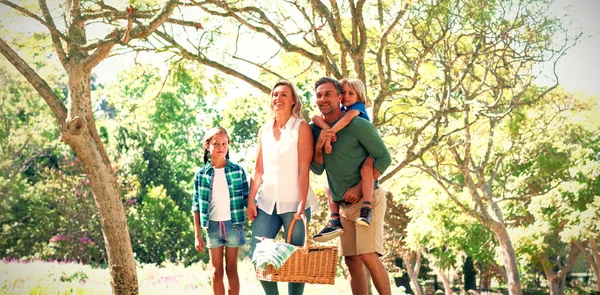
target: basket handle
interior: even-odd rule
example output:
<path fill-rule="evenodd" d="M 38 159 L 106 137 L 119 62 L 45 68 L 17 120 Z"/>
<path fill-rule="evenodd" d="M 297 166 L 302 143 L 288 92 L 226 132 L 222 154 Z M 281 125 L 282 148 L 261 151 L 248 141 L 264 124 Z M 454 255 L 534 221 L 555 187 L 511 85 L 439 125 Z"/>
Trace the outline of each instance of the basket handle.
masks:
<path fill-rule="evenodd" d="M 301 217 L 304 224 L 305 230 L 305 243 L 303 247 L 304 248 L 308 249 L 310 245 L 310 243 L 308 233 L 308 226 L 305 215 L 301 213 Z M 290 223 L 290 225 L 287 236 L 286 243 L 290 244 L 291 239 L 293 231 L 294 226 L 296 221 L 296 219 L 292 219 Z"/>

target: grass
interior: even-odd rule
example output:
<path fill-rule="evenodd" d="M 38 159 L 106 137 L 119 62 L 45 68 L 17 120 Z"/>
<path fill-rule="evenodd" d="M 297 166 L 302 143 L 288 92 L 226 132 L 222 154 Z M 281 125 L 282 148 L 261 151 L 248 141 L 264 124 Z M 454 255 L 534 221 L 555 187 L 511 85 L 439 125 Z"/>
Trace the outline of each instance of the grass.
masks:
<path fill-rule="evenodd" d="M 107 269 L 93 267 L 76 263 L 67 263 L 36 261 L 32 262 L 0 261 L 0 294 L 7 295 L 16 295 L 29 294 L 33 295 L 56 294 L 81 294 L 90 295 L 111 293 L 109 273 Z M 173 264 L 160 267 L 153 265 L 139 265 L 138 270 L 138 277 L 140 294 L 144 295 L 157 294 L 212 294 L 211 283 L 211 273 L 207 264 L 199 263 L 188 267 Z M 255 276 L 251 263 L 246 260 L 239 262 L 238 266 L 241 285 L 241 294 L 265 294 Z M 343 294 L 351 294 L 349 283 L 346 279 L 338 276 L 334 285 L 315 285 L 307 284 L 305 288 L 305 294 L 326 294 L 330 295 Z M 279 283 L 280 294 L 287 294 L 287 284 Z M 393 294 L 400 294 L 400 290 L 392 285 Z"/>

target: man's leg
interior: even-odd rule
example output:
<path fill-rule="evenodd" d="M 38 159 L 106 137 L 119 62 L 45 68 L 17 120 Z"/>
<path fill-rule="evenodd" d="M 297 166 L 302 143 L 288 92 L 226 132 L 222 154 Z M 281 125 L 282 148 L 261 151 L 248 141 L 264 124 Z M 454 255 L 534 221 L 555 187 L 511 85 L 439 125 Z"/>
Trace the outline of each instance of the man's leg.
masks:
<path fill-rule="evenodd" d="M 352 293 L 354 295 L 364 295 L 368 294 L 368 286 L 365 271 L 364 273 L 363 262 L 360 256 L 345 256 L 345 262 L 348 267 L 349 272 L 350 276 L 350 282 Z"/>
<path fill-rule="evenodd" d="M 371 274 L 373 282 L 379 294 L 386 295 L 391 294 L 391 288 L 389 278 L 386 270 L 378 255 L 383 253 L 383 241 L 384 219 L 386 208 L 386 204 L 385 191 L 381 189 L 377 189 L 373 191 L 373 216 L 371 226 L 367 227 L 361 226 L 356 226 L 357 245 L 357 253 Z"/>
<path fill-rule="evenodd" d="M 369 271 L 374 284 L 377 290 L 380 295 L 391 295 L 391 287 L 389 277 L 387 272 L 382 262 L 379 258 L 377 253 L 367 253 L 365 254 L 361 254 L 360 257 L 361 260 L 365 265 Z"/>

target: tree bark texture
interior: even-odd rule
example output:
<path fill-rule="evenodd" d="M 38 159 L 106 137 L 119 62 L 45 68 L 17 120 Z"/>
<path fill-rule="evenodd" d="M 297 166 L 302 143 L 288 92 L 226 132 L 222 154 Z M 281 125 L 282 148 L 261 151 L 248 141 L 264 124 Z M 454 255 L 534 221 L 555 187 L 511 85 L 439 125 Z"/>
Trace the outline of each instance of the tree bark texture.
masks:
<path fill-rule="evenodd" d="M 414 291 L 416 295 L 424 295 L 423 290 L 418 280 L 418 275 L 419 271 L 418 271 L 420 264 L 420 258 L 414 258 L 419 256 L 407 249 L 405 249 L 402 254 L 403 254 L 403 260 L 408 274 L 414 287 Z"/>
<path fill-rule="evenodd" d="M 101 141 L 98 136 L 93 117 L 91 116 L 90 79 L 91 72 L 80 67 L 70 66 L 67 70 L 69 74 L 69 91 L 72 103 L 69 114 L 61 132 L 63 141 L 71 147 L 79 159 L 89 179 L 99 213 L 108 258 L 113 294 L 138 294 L 138 285 L 136 269 L 125 213 L 115 175 Z"/>
<path fill-rule="evenodd" d="M 514 248 L 511 241 L 505 226 L 500 223 L 495 223 L 495 225 L 491 227 L 492 230 L 496 236 L 500 246 L 501 252 L 502 253 L 501 258 L 504 264 L 504 268 L 506 271 L 508 288 L 509 294 L 514 295 L 522 295 L 521 283 L 519 273 L 517 266 L 517 261 Z"/>

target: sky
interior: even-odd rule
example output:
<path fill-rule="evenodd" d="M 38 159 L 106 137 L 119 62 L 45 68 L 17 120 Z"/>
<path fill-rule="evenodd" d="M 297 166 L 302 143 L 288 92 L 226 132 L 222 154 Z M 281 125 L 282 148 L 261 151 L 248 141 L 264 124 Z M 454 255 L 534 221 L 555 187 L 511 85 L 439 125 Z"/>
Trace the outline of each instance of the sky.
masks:
<path fill-rule="evenodd" d="M 586 37 L 578 44 L 567 51 L 567 54 L 560 59 L 557 65 L 557 71 L 560 83 L 567 91 L 574 92 L 579 92 L 590 95 L 600 95 L 600 0 L 559 0 L 554 3 L 552 10 L 558 15 L 569 14 L 562 19 L 566 21 L 573 21 L 573 27 L 581 29 Z M 540 78 L 541 83 L 547 82 Z"/>

